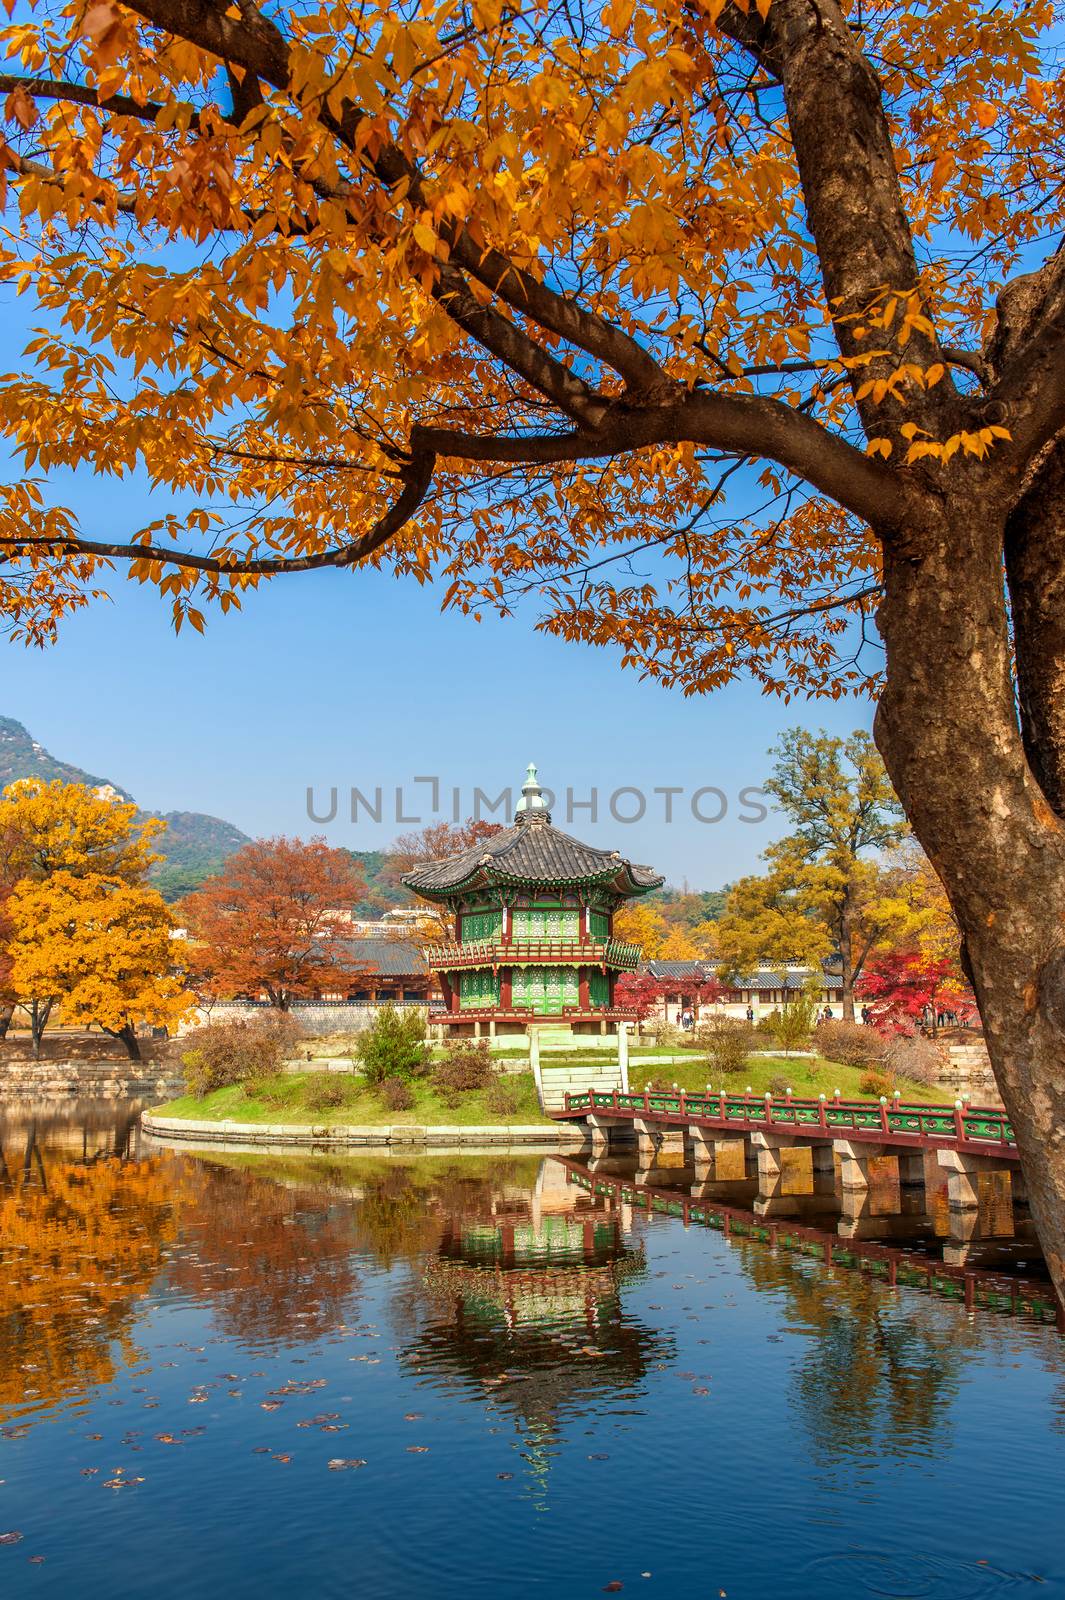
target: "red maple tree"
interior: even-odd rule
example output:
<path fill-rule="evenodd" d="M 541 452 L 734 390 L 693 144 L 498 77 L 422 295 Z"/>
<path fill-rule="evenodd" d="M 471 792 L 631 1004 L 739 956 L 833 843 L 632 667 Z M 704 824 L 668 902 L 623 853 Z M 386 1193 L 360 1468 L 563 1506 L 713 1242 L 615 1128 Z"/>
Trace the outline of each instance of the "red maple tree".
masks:
<path fill-rule="evenodd" d="M 638 1023 L 642 1023 L 655 1009 L 665 991 L 662 983 L 647 972 L 633 972 L 620 975 L 615 984 L 614 1000 L 617 1007 L 635 1011 Z"/>
<path fill-rule="evenodd" d="M 976 1011 L 975 999 L 966 985 L 958 977 L 950 958 L 931 958 L 918 951 L 884 952 L 870 959 L 857 987 L 858 998 L 868 1007 L 872 1024 L 884 1031 L 912 1032 L 928 1019 L 934 1033 L 939 1018 L 945 1011 L 954 1014 L 963 1022 L 971 1020 Z"/>
<path fill-rule="evenodd" d="M 182 911 L 189 935 L 188 968 L 194 984 L 218 997 L 266 995 L 272 1005 L 284 1011 L 296 997 L 312 997 L 324 990 L 345 988 L 361 969 L 344 914 L 366 894 L 363 874 L 346 851 L 328 847 L 321 838 L 308 842 L 280 837 L 253 841 L 230 857 L 220 875 L 209 879 L 183 902 Z"/>

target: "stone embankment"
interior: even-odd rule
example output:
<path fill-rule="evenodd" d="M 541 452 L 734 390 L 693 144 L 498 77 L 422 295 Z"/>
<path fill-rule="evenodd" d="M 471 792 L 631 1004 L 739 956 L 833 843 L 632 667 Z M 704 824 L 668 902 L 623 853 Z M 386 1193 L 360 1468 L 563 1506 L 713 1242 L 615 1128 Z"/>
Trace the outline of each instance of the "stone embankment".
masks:
<path fill-rule="evenodd" d="M 139 1063 L 116 1060 L 25 1060 L 0 1058 L 0 1101 L 65 1099 L 70 1100 L 122 1100 L 133 1099 L 155 1104 L 175 1098 L 184 1092 L 184 1080 L 180 1061 L 150 1060 Z"/>
<path fill-rule="evenodd" d="M 385 1148 L 412 1154 L 451 1151 L 462 1147 L 503 1151 L 525 1149 L 578 1152 L 588 1144 L 589 1136 L 583 1127 L 560 1124 L 436 1125 L 393 1125 L 371 1126 L 245 1123 L 165 1117 L 146 1112 L 142 1119 L 142 1130 L 153 1138 L 197 1144 L 229 1144 L 279 1147 L 329 1149 Z"/>

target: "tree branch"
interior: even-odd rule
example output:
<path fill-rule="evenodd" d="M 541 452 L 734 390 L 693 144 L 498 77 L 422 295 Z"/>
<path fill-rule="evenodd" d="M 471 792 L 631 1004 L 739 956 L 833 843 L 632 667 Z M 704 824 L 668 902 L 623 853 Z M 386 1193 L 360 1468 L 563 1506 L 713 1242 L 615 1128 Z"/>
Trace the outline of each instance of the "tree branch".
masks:
<path fill-rule="evenodd" d="M 653 392 L 671 384 L 649 352 L 619 328 L 555 291 L 495 249 L 484 250 L 458 222 L 440 225 L 440 233 L 449 245 L 451 262 L 487 287 L 510 307 L 610 366 L 641 392 Z M 280 30 L 261 14 L 245 6 L 243 21 L 212 6 L 205 0 L 131 0 L 128 9 L 162 30 L 187 41 L 228 63 L 237 63 L 283 93 L 291 92 L 289 46 Z M 392 191 L 403 185 L 410 200 L 423 208 L 426 203 L 422 173 L 395 145 L 385 145 L 371 157 L 358 136 L 365 116 L 361 108 L 349 102 L 338 114 L 323 105 L 318 118 L 356 159 Z"/>
<path fill-rule="evenodd" d="M 903 525 L 913 504 L 911 487 L 899 475 L 830 432 L 813 419 L 767 397 L 693 392 L 673 404 L 633 409 L 617 402 L 609 406 L 598 429 L 565 434 L 477 437 L 458 430 L 418 425 L 411 432 L 412 447 L 459 459 L 534 464 L 607 458 L 652 444 L 689 442 L 746 455 L 773 459 L 872 525 L 882 538 Z"/>
<path fill-rule="evenodd" d="M 409 521 L 426 497 L 435 467 L 435 455 L 424 449 L 414 454 L 400 475 L 405 485 L 395 504 L 359 538 L 342 547 L 300 557 L 259 557 L 242 560 L 215 554 L 202 555 L 163 546 L 95 541 L 77 537 L 51 538 L 44 536 L 0 537 L 0 548 L 13 557 L 32 550 L 138 561 L 156 561 L 166 565 L 225 577 L 266 576 L 355 565 L 384 545 Z"/>

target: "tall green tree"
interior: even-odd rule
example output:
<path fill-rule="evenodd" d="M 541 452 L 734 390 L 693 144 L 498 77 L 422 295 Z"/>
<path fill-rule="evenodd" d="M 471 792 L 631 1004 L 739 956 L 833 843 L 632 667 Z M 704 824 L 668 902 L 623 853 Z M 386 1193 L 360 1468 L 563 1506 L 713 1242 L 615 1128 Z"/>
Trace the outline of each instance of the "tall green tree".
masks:
<path fill-rule="evenodd" d="M 883 878 L 882 854 L 898 844 L 907 831 L 902 811 L 872 737 L 858 730 L 845 739 L 795 728 L 787 732 L 772 752 L 777 760 L 766 786 L 793 827 L 791 832 L 764 852 L 770 870 L 764 877 L 744 879 L 733 888 L 721 927 L 721 951 L 732 973 L 748 969 L 759 959 L 782 966 L 792 962 L 816 962 L 831 953 L 840 959 L 844 1018 L 854 1020 L 854 987 L 868 956 L 898 915 Z"/>

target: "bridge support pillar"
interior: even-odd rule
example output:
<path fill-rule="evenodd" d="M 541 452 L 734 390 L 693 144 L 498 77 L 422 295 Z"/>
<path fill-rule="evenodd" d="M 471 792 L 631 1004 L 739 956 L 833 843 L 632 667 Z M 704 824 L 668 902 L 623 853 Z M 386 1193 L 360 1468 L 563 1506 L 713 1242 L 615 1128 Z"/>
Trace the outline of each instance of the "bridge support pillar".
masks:
<path fill-rule="evenodd" d="M 757 1216 L 795 1216 L 836 1209 L 834 1181 L 825 1184 L 825 1156 L 819 1157 L 819 1165 L 815 1168 L 814 1157 L 816 1146 L 809 1141 L 790 1135 L 758 1130 L 750 1135 L 751 1146 L 756 1154 L 758 1171 L 758 1191 L 753 1208 Z M 825 1150 L 831 1163 L 831 1145 L 824 1145 Z"/>
<path fill-rule="evenodd" d="M 673 1182 L 686 1174 L 685 1127 L 664 1125 L 638 1117 L 634 1121 L 638 1146 L 638 1171 L 634 1182 L 641 1186 L 655 1182 L 660 1178 Z"/>
<path fill-rule="evenodd" d="M 754 1150 L 743 1136 L 723 1137 L 713 1129 L 695 1126 L 688 1130 L 694 1150 L 695 1181 L 700 1184 L 710 1182 L 722 1183 L 747 1181 L 755 1178 L 757 1173 L 757 1160 Z"/>
<path fill-rule="evenodd" d="M 619 1119 L 611 1118 L 598 1113 L 591 1113 L 586 1119 L 591 1138 L 592 1154 L 593 1158 L 604 1156 L 610 1153 L 612 1132 L 628 1126 Z"/>
<path fill-rule="evenodd" d="M 898 1220 L 901 1207 L 899 1163 L 895 1152 L 886 1151 L 884 1146 L 862 1141 L 836 1140 L 833 1147 L 840 1166 L 840 1219 L 837 1230 L 842 1238 L 861 1239 L 888 1238 L 898 1231 Z"/>
<path fill-rule="evenodd" d="M 939 1166 L 946 1172 L 949 1213 L 949 1234 L 943 1245 L 944 1260 L 952 1265 L 989 1264 L 995 1249 L 989 1242 L 1016 1237 L 1014 1178 L 1012 1167 L 990 1157 L 941 1149 L 938 1153 Z"/>

